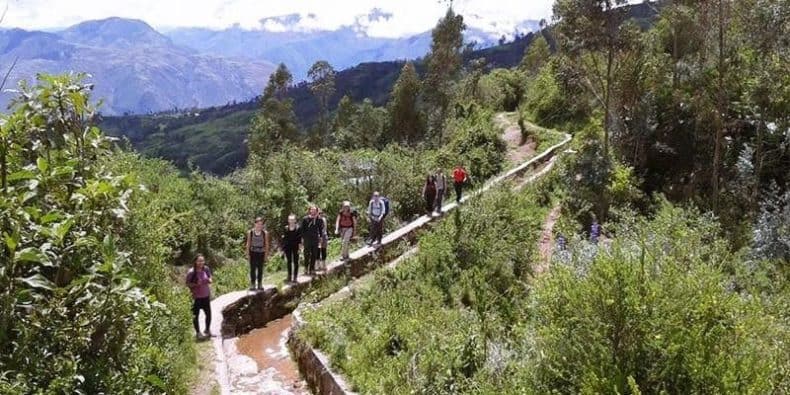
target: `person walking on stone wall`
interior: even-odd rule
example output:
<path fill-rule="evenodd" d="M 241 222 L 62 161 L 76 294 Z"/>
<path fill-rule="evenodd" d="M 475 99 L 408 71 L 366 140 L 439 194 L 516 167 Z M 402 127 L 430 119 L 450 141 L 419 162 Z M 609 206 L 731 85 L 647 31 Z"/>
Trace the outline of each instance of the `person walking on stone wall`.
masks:
<path fill-rule="evenodd" d="M 440 168 L 438 168 L 435 177 L 437 190 L 435 202 L 436 206 L 436 212 L 441 215 L 444 196 L 446 192 L 447 182 L 446 176 L 444 174 L 443 170 Z"/>
<path fill-rule="evenodd" d="M 262 281 L 264 266 L 269 250 L 269 234 L 264 228 L 264 222 L 263 218 L 259 217 L 254 220 L 254 227 L 248 232 L 246 242 L 246 251 L 250 266 L 250 290 L 262 289 Z"/>
<path fill-rule="evenodd" d="M 297 283 L 299 261 L 299 250 L 302 240 L 301 228 L 297 222 L 296 215 L 290 214 L 288 217 L 286 226 L 282 236 L 281 245 L 287 266 L 287 283 Z"/>
<path fill-rule="evenodd" d="M 326 271 L 327 267 L 326 264 L 328 244 L 328 235 L 327 226 L 328 222 L 325 213 L 319 207 L 319 219 L 323 222 L 322 227 L 322 233 L 321 233 L 318 247 L 317 268 L 319 270 Z"/>
<path fill-rule="evenodd" d="M 207 338 L 211 336 L 210 326 L 211 322 L 210 285 L 213 282 L 211 270 L 205 264 L 205 259 L 202 254 L 198 254 L 193 261 L 193 266 L 186 275 L 186 284 L 190 289 L 193 299 L 192 312 L 193 318 L 192 323 L 198 339 L 201 339 L 204 334 Z M 204 313 L 205 319 L 205 330 L 201 333 L 199 327 L 199 313 L 201 309 Z"/>
<path fill-rule="evenodd" d="M 422 191 L 422 195 L 425 200 L 426 205 L 426 209 L 427 215 L 431 215 L 434 210 L 437 196 L 436 180 L 434 175 L 428 175 L 424 184 Z"/>
<path fill-rule="evenodd" d="M 352 209 L 350 201 L 344 201 L 335 223 L 335 234 L 340 236 L 341 240 L 341 259 L 345 261 L 349 260 L 349 251 L 351 240 L 356 237 L 357 221 L 357 217 Z"/>
<path fill-rule="evenodd" d="M 324 222 L 320 219 L 317 206 L 310 206 L 308 213 L 301 221 L 302 238 L 304 253 L 305 268 L 308 275 L 315 275 L 315 265 L 318 258 L 319 251 L 319 245 L 323 232 L 323 226 Z"/>
<path fill-rule="evenodd" d="M 370 226 L 369 234 L 370 241 L 370 245 L 376 244 L 381 245 L 383 236 L 383 220 L 386 214 L 386 205 L 379 192 L 374 192 L 368 205 L 367 212 L 368 219 Z"/>
<path fill-rule="evenodd" d="M 456 202 L 460 204 L 462 197 L 463 188 L 468 181 L 469 181 L 469 177 L 467 172 L 461 165 L 457 165 L 453 171 L 453 176 L 454 186 L 456 194 Z"/>

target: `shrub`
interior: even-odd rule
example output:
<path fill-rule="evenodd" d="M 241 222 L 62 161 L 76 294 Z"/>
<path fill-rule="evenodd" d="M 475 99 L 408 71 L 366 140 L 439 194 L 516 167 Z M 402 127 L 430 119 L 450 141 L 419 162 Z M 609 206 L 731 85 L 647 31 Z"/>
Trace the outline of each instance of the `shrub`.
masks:
<path fill-rule="evenodd" d="M 782 346 L 770 340 L 781 333 L 779 322 L 765 315 L 760 299 L 743 297 L 728 290 L 724 266 L 738 258 L 727 251 L 727 244 L 717 236 L 721 232 L 713 220 L 694 211 L 685 211 L 664 204 L 652 221 L 632 218 L 617 227 L 617 237 L 610 249 L 599 249 L 591 261 L 555 267 L 551 275 L 538 282 L 533 303 L 536 343 L 532 352 L 534 389 L 539 392 L 586 393 L 614 392 L 621 393 L 689 393 L 770 393 L 778 384 L 775 374 L 782 363 Z M 575 260 L 582 256 L 574 249 Z"/>
<path fill-rule="evenodd" d="M 112 152 L 107 138 L 88 124 L 94 113 L 89 104 L 89 87 L 73 77 L 40 76 L 36 86 L 23 85 L 10 114 L 3 119 L 0 135 L 2 190 L 0 205 L 3 241 L 0 247 L 2 262 L 0 273 L 0 388 L 5 392 L 89 393 L 184 392 L 184 353 L 179 353 L 185 333 L 166 306 L 156 303 L 155 295 L 166 295 L 160 280 L 151 284 L 139 282 L 138 277 L 150 276 L 151 272 L 136 269 L 130 254 L 119 242 L 128 212 L 128 203 L 133 191 L 130 179 L 111 172 L 105 164 Z"/>

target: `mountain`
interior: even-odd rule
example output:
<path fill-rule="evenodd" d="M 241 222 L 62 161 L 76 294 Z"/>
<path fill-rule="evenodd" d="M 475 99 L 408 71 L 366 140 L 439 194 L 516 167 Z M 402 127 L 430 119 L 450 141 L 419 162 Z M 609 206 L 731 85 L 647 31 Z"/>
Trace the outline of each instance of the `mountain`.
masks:
<path fill-rule="evenodd" d="M 168 159 L 182 169 L 188 168 L 190 163 L 205 171 L 221 175 L 226 174 L 243 165 L 247 155 L 245 141 L 250 123 L 260 106 L 256 100 L 180 113 L 105 117 L 99 126 L 110 135 L 127 138 L 134 148 L 149 156 Z M 335 108 L 343 95 L 348 95 L 356 102 L 369 98 L 377 105 L 385 104 L 403 65 L 403 61 L 367 62 L 338 72 L 336 76 L 336 93 L 330 100 L 330 108 Z M 490 68 L 517 66 L 521 60 L 529 44 L 538 36 L 534 32 L 508 43 L 466 53 L 465 62 L 484 56 Z M 303 128 L 315 123 L 320 106 L 306 83 L 301 82 L 287 92 L 294 101 L 295 115 Z M 423 65 L 418 60 L 416 64 L 418 72 L 423 72 Z"/>
<path fill-rule="evenodd" d="M 202 53 L 218 56 L 251 59 L 264 59 L 276 63 L 285 63 L 298 81 L 306 78 L 307 72 L 316 60 L 327 60 L 337 70 L 345 69 L 364 62 L 377 62 L 420 58 L 428 52 L 431 41 L 431 33 L 427 32 L 401 38 L 372 37 L 357 26 L 346 26 L 337 30 L 304 32 L 300 31 L 289 31 L 277 32 L 265 30 L 247 30 L 236 27 L 223 30 L 214 30 L 199 28 L 186 28 L 169 31 L 165 34 L 177 44 L 194 49 Z M 466 31 L 466 42 L 476 42 L 476 47 L 489 47 L 497 44 L 499 38 L 481 30 L 472 28 Z M 523 32 L 532 31 L 538 22 L 528 21 L 523 23 Z"/>
<path fill-rule="evenodd" d="M 274 66 L 266 61 L 235 60 L 198 53 L 194 50 L 175 44 L 171 39 L 161 34 L 142 21 L 117 18 L 84 22 L 61 31 L 52 32 L 28 31 L 20 29 L 0 30 L 0 59 L 5 60 L 3 67 L 8 67 L 14 58 L 19 60 L 9 76 L 7 88 L 13 88 L 22 79 L 33 81 L 37 73 L 85 72 L 91 75 L 89 79 L 95 86 L 94 98 L 103 102 L 100 111 L 107 114 L 144 113 L 164 111 L 176 108 L 208 107 L 253 98 L 261 92 Z M 0 105 L 6 106 L 13 95 L 5 91 L 0 98 Z"/>

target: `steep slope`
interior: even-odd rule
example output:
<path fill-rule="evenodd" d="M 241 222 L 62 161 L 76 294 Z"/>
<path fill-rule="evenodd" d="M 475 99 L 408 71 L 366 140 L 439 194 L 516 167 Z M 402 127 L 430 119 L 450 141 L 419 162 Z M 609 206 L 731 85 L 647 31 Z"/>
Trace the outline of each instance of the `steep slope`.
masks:
<path fill-rule="evenodd" d="M 102 101 L 101 112 L 108 114 L 139 113 L 157 112 L 179 108 L 206 107 L 254 97 L 261 92 L 273 67 L 271 63 L 233 60 L 198 54 L 192 50 L 178 46 L 143 22 L 116 18 L 86 22 L 60 32 L 48 33 L 15 29 L 0 31 L 0 59 L 7 60 L 3 66 L 8 67 L 13 59 L 19 59 L 6 87 L 15 87 L 19 80 L 33 80 L 37 73 L 85 72 L 91 75 L 89 80 L 95 84 L 94 98 Z M 11 95 L 4 92 L 0 98 L 0 105 L 6 106 Z"/>

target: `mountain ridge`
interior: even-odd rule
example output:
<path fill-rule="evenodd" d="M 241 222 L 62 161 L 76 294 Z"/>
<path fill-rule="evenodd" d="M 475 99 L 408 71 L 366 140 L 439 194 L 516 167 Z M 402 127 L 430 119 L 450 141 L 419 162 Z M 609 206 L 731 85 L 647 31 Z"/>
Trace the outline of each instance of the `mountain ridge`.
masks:
<path fill-rule="evenodd" d="M 60 31 L 48 32 L 13 29 L 0 30 L 0 59 L 17 59 L 14 69 L 10 72 L 6 88 L 14 88 L 20 80 L 33 81 L 38 73 L 57 73 L 80 72 L 87 73 L 95 87 L 93 98 L 103 101 L 99 111 L 109 114 L 145 113 L 169 110 L 175 108 L 206 107 L 254 97 L 259 95 L 275 65 L 261 61 L 241 61 L 201 54 L 177 45 L 142 21 L 119 18 L 84 22 Z M 13 96 L 5 91 L 0 98 L 0 105 L 6 106 Z"/>

